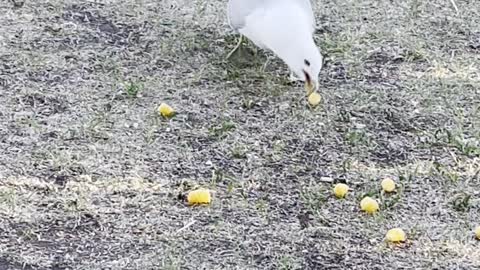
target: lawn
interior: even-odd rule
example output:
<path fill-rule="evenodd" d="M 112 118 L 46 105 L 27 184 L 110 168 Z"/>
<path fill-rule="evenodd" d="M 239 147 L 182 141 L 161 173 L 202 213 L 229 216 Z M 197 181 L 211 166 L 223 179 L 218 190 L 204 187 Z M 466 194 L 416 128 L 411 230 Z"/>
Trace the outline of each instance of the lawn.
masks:
<path fill-rule="evenodd" d="M 474 238 L 473 229 L 480 224 L 480 6 L 477 1 L 457 0 L 458 13 L 450 0 L 321 0 L 314 4 L 317 23 L 315 38 L 326 59 L 320 78 L 321 105 L 312 109 L 307 103 L 302 85 L 289 83 L 287 66 L 269 52 L 261 51 L 248 42 L 230 60 L 225 57 L 235 45 L 237 37 L 229 27 L 225 16 L 226 0 L 130 0 L 108 1 L 11 0 L 0 1 L 0 269 L 11 269 L 443 269 L 475 269 L 480 266 L 480 242 Z M 213 200 L 208 206 L 189 206 L 184 202 L 187 192 L 198 187 L 211 188 Z M 386 230 L 400 226 L 407 234 L 407 242 L 393 245 L 384 241 Z M 359 200 L 368 195 L 378 200 L 381 209 L 373 216 L 359 210 Z M 398 183 L 395 194 L 381 193 L 380 180 L 390 176 Z M 347 183 L 351 189 L 345 199 L 336 199 L 331 192 L 335 183 Z M 160 117 L 156 108 L 164 101 L 178 112 L 171 120 Z"/>

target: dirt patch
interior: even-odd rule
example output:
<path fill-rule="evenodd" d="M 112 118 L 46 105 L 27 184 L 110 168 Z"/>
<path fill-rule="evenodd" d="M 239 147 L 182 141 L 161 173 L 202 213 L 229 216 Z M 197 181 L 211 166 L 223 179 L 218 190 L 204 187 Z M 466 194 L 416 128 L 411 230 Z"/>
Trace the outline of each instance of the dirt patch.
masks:
<path fill-rule="evenodd" d="M 290 83 L 285 63 L 247 42 L 231 60 L 224 59 L 237 42 L 225 19 L 225 1 L 121 1 L 77 3 L 68 1 L 2 1 L 0 9 L 0 97 L 0 269 L 454 269 L 473 269 L 480 266 L 479 242 L 473 238 L 472 229 L 479 224 L 480 153 L 479 76 L 477 40 L 480 11 L 476 4 L 459 2 L 459 15 L 447 2 L 427 4 L 416 1 L 327 1 L 314 5 L 319 27 L 314 36 L 326 58 L 320 79 L 323 104 L 312 110 L 305 101 L 303 85 Z M 189 207 L 184 203 L 186 192 L 199 186 L 213 189 L 213 204 L 205 207 Z M 367 194 L 379 200 L 381 213 L 370 217 L 359 211 L 359 200 Z M 384 240 L 386 230 L 401 226 L 408 234 L 408 243 L 390 246 Z M 397 193 L 389 195 L 379 191 L 379 181 L 388 175 L 398 182 Z M 344 201 L 333 198 L 331 188 L 338 182 L 347 183 L 352 189 Z M 175 117 L 168 120 L 159 116 L 155 109 L 164 101 L 178 111 Z"/>

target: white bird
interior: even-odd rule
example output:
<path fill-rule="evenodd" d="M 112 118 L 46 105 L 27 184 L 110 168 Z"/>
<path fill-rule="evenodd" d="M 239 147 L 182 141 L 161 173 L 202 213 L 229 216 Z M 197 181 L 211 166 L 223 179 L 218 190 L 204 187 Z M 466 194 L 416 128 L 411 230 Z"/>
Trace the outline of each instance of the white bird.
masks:
<path fill-rule="evenodd" d="M 227 13 L 229 25 L 236 31 L 241 34 L 239 42 L 235 48 L 229 53 L 228 57 L 239 47 L 242 41 L 242 36 L 245 36 L 260 48 L 270 50 L 287 64 L 291 72 L 291 79 L 304 81 L 307 94 L 319 89 L 318 80 L 320 71 L 322 67 L 323 59 L 319 49 L 316 45 L 313 36 L 315 29 L 315 19 L 310 0 L 229 0 L 227 8 Z"/>

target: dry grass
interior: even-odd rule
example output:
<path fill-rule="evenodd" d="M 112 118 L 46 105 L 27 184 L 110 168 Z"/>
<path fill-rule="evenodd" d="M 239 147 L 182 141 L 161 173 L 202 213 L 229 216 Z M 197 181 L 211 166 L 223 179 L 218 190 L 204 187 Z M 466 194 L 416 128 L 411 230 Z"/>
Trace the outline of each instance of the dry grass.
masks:
<path fill-rule="evenodd" d="M 229 62 L 223 58 L 236 43 L 224 16 L 225 1 L 54 1 L 14 1 L 0 1 L 0 222 L 0 269 L 473 269 L 480 266 L 479 242 L 473 239 L 472 229 L 480 223 L 480 9 L 476 1 L 455 1 L 458 14 L 450 1 L 376 1 L 325 0 L 315 6 L 319 26 L 316 38 L 326 56 L 326 65 L 321 74 L 323 105 L 313 110 L 307 106 L 302 86 L 288 84 L 285 64 L 248 45 Z M 187 207 L 181 194 L 199 185 L 215 190 L 213 205 L 206 207 Z M 367 193 L 381 200 L 381 212 L 373 218 L 358 211 L 359 199 Z M 408 233 L 409 243 L 391 247 L 383 241 L 386 230 L 399 225 Z M 395 195 L 379 193 L 379 181 L 385 176 L 393 176 L 401 186 Z M 332 182 L 346 182 L 354 189 L 345 200 L 335 200 L 331 194 Z M 163 120 L 155 111 L 160 102 L 167 102 L 179 112 L 173 120 Z"/>

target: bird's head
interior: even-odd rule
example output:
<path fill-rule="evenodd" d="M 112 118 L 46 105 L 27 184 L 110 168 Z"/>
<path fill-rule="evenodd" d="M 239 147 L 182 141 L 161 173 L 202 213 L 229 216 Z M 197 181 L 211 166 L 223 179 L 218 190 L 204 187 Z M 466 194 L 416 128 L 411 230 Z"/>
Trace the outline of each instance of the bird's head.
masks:
<path fill-rule="evenodd" d="M 302 50 L 296 55 L 295 59 L 291 59 L 295 64 L 291 65 L 293 72 L 300 78 L 305 82 L 305 88 L 308 94 L 319 89 L 319 75 L 323 65 L 323 58 L 317 46 L 316 46 L 313 41 L 311 43 L 305 44 Z"/>

